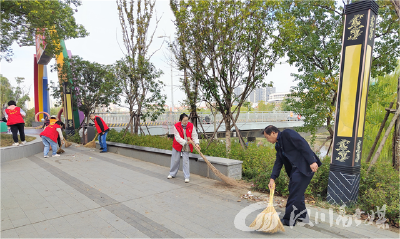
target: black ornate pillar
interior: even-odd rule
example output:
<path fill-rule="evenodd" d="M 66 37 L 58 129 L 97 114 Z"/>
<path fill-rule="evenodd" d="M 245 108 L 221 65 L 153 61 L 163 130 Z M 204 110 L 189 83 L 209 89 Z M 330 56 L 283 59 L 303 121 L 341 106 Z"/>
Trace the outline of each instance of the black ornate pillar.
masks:
<path fill-rule="evenodd" d="M 64 101 L 64 105 L 65 127 L 66 133 L 71 135 L 75 133 L 74 123 L 73 118 L 73 111 L 72 100 L 70 84 L 68 82 L 64 82 L 63 85 Z"/>
<path fill-rule="evenodd" d="M 344 204 L 348 205 L 356 202 L 358 193 L 360 178 L 360 164 L 368 90 L 375 32 L 375 25 L 379 6 L 374 1 L 368 0 L 366 1 L 358 1 L 345 6 L 344 27 L 341 56 L 340 70 L 340 76 L 338 86 L 338 94 L 335 118 L 335 131 L 333 141 L 333 146 L 329 177 L 327 202 L 340 205 Z"/>

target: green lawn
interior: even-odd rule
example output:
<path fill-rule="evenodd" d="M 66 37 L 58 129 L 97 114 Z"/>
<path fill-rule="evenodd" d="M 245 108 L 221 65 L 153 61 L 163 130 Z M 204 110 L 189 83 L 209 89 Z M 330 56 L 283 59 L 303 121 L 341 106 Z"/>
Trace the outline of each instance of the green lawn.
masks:
<path fill-rule="evenodd" d="M 11 146 L 14 142 L 12 138 L 12 135 L 10 134 L 0 134 L 0 147 L 4 147 Z M 34 140 L 37 138 L 30 136 L 26 136 L 26 141 L 29 142 Z"/>

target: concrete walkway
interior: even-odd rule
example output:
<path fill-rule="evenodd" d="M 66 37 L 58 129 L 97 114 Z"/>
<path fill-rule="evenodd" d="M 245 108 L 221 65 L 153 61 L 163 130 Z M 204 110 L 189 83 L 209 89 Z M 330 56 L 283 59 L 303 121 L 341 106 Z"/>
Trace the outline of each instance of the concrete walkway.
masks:
<path fill-rule="evenodd" d="M 26 158 L 10 161 L 3 164 L 1 170 L 1 238 L 27 237 L 32 238 L 69 238 L 73 237 L 90 238 L 144 238 L 148 237 L 155 238 L 165 237 L 178 238 L 219 238 L 223 237 L 236 238 L 264 238 L 268 237 L 291 238 L 338 238 L 342 237 L 361 238 L 398 238 L 399 234 L 362 223 L 356 227 L 354 223 L 348 227 L 330 221 L 327 216 L 324 222 L 314 216 L 318 213 L 311 212 L 312 221 L 319 224 L 291 227 L 285 227 L 286 231 L 277 233 L 272 235 L 253 231 L 246 231 L 247 227 L 266 205 L 261 205 L 239 198 L 248 191 L 228 187 L 220 182 L 191 174 L 191 182 L 185 184 L 182 172 L 179 172 L 176 179 L 167 180 L 168 168 L 111 153 L 101 154 L 96 150 L 72 146 L 59 158 L 43 158 L 42 153 Z M 317 212 L 329 214 L 327 210 L 314 208 Z M 284 208 L 276 207 L 278 212 L 282 213 Z"/>

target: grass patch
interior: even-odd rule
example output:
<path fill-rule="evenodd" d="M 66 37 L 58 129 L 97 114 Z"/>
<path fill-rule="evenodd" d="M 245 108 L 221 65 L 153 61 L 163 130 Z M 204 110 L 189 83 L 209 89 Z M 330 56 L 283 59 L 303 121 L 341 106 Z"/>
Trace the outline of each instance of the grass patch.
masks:
<path fill-rule="evenodd" d="M 14 142 L 14 141 L 11 134 L 0 134 L 0 147 L 4 147 L 11 146 Z M 36 139 L 36 137 L 29 136 L 25 136 L 26 143 L 32 141 Z M 21 141 L 18 142 L 21 143 Z"/>

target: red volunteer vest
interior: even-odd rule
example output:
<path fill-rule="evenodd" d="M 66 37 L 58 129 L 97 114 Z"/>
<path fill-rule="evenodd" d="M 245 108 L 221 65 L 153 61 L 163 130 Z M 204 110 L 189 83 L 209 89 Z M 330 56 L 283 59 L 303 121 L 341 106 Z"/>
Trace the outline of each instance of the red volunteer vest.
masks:
<path fill-rule="evenodd" d="M 49 138 L 56 143 L 57 143 L 58 134 L 57 129 L 58 128 L 62 128 L 57 124 L 53 124 L 55 125 L 48 125 L 40 135 L 41 136 L 45 136 Z"/>
<path fill-rule="evenodd" d="M 95 128 L 96 126 L 97 131 L 99 134 L 103 132 L 102 131 L 100 127 L 97 123 L 97 119 L 95 118 L 99 118 L 101 121 L 103 125 L 104 129 L 105 132 L 108 128 L 109 130 L 109 128 L 102 118 L 98 116 L 95 116 L 94 122 L 95 124 Z"/>
<path fill-rule="evenodd" d="M 14 110 L 8 109 L 5 110 L 8 116 L 7 125 L 12 125 L 20 123 L 25 123 L 22 116 L 20 112 L 20 107 L 15 107 Z"/>
<path fill-rule="evenodd" d="M 189 137 L 193 140 L 192 138 L 193 124 L 190 122 L 189 121 L 186 127 L 186 135 L 189 139 Z M 175 124 L 175 127 L 179 133 L 180 137 L 184 139 L 183 128 L 181 124 L 181 122 L 179 122 Z M 173 148 L 179 152 L 181 152 L 183 147 L 180 143 L 177 142 L 175 138 L 174 137 L 173 144 Z M 193 152 L 193 147 L 190 143 L 189 148 L 190 146 L 190 151 Z"/>

